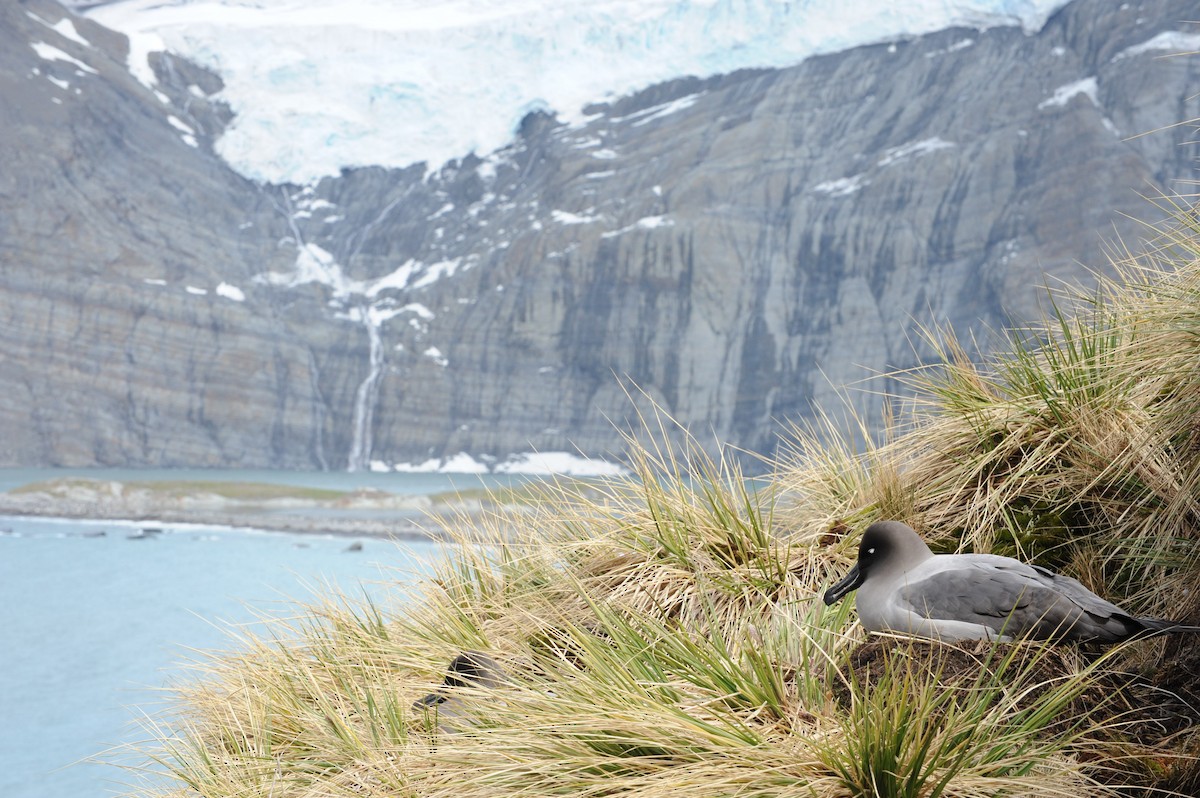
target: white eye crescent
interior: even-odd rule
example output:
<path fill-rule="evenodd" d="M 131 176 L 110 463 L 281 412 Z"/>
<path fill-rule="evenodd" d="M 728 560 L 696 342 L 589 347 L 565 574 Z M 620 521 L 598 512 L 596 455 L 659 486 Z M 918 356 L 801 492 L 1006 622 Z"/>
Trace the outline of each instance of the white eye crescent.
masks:
<path fill-rule="evenodd" d="M 872 554 L 872 556 L 875 552 L 876 551 L 874 547 L 873 547 L 867 550 L 868 555 L 869 554 Z"/>

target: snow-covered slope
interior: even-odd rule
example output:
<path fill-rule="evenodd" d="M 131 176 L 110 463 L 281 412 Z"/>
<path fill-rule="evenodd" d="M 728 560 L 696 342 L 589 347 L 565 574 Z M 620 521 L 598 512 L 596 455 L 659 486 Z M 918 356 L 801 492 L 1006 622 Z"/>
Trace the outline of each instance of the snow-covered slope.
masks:
<path fill-rule="evenodd" d="M 564 120 L 583 120 L 587 104 L 683 75 L 709 76 L 748 67 L 779 67 L 796 63 L 811 55 L 958 26 L 1018 25 L 1036 31 L 1066 0 L 912 0 L 903 4 L 866 0 L 491 0 L 131 0 L 91 8 L 90 17 L 131 37 L 130 70 L 145 83 L 154 82 L 146 54 L 164 48 L 216 70 L 227 83 L 223 96 L 238 115 L 217 149 L 235 169 L 259 181 L 307 182 L 349 166 L 403 166 L 423 161 L 434 167 L 472 152 L 485 155 L 509 142 L 522 116 L 533 110 L 551 110 Z"/>

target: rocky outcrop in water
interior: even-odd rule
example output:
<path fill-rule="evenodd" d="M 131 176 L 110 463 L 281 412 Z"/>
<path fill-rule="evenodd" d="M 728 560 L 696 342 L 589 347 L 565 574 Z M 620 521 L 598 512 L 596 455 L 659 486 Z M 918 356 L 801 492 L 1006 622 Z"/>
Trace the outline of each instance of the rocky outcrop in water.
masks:
<path fill-rule="evenodd" d="M 700 438 L 770 452 L 783 422 L 810 419 L 816 406 L 835 407 L 841 387 L 928 357 L 919 329 L 937 323 L 977 337 L 1035 313 L 1044 283 L 1085 281 L 1115 231 L 1135 241 L 1140 227 L 1127 219 L 1156 213 L 1138 194 L 1180 189 L 1197 175 L 1191 128 L 1167 126 L 1199 116 L 1200 58 L 1162 58 L 1184 40 L 1191 4 L 1073 2 L 1033 36 L 1014 28 L 956 30 L 809 59 L 796 67 L 676 81 L 591 109 L 588 123 L 568 128 L 547 115 L 530 115 L 511 148 L 437 168 L 355 169 L 308 187 L 254 185 L 232 173 L 210 150 L 230 114 L 219 102 L 219 78 L 169 56 L 155 59 L 161 97 L 124 71 L 124 39 L 71 17 L 80 42 L 60 32 L 66 11 L 46 0 L 0 8 L 0 241 L 0 357 L 8 389 L 0 397 L 0 463 L 266 466 L 323 469 L 426 460 L 465 452 L 486 463 L 516 452 L 580 449 L 596 457 L 620 450 L 618 429 L 655 402 Z M 862 392 L 853 401 L 869 420 L 880 416 L 878 396 Z M 879 378 L 868 390 L 895 388 Z"/>

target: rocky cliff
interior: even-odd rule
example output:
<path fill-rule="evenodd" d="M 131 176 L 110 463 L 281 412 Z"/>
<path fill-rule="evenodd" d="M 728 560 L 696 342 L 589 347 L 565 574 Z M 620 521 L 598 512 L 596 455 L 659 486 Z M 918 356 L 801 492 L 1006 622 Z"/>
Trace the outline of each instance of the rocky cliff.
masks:
<path fill-rule="evenodd" d="M 220 79 L 174 58 L 156 58 L 157 95 L 124 71 L 125 41 L 43 0 L 0 7 L 0 348 L 0 464 L 212 465 L 329 468 L 427 460 L 465 452 L 484 462 L 527 451 L 581 450 L 596 457 L 619 451 L 618 429 L 653 400 L 699 437 L 768 453 L 783 422 L 809 419 L 817 406 L 834 407 L 843 386 L 923 360 L 919 326 L 940 323 L 979 337 L 1034 312 L 1045 282 L 1086 280 L 1115 232 L 1135 241 L 1140 228 L 1128 219 L 1154 213 L 1138 193 L 1178 190 L 1197 175 L 1191 128 L 1168 126 L 1200 116 L 1200 58 L 1162 58 L 1185 40 L 1192 3 L 1072 2 L 1034 36 L 1013 28 L 957 30 L 810 59 L 793 68 L 675 81 L 590 110 L 587 123 L 569 128 L 546 114 L 529 115 L 512 147 L 431 169 L 357 169 L 308 187 L 255 185 L 233 174 L 210 150 L 230 114 L 217 100 Z M 859 412 L 879 417 L 876 394 L 852 392 Z M 878 378 L 865 384 L 869 391 L 895 387 Z"/>

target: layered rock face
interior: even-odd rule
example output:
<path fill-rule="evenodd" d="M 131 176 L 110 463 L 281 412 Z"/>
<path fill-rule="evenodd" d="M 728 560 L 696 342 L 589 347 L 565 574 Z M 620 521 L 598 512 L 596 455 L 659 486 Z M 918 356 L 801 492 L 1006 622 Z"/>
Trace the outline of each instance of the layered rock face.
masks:
<path fill-rule="evenodd" d="M 1167 126 L 1199 116 L 1200 58 L 1169 58 L 1168 31 L 1187 31 L 1190 2 L 1126 5 L 1081 1 L 1069 5 L 1034 36 L 1013 28 L 957 30 L 810 59 L 793 68 L 676 81 L 594 109 L 581 127 L 531 114 L 511 148 L 437 169 L 357 169 L 308 187 L 253 185 L 232 174 L 210 151 L 228 117 L 213 77 L 168 57 L 155 61 L 163 96 L 151 94 L 124 71 L 124 40 L 74 19 L 86 46 L 58 33 L 65 12 L 47 1 L 0 8 L 0 141 L 0 250 L 3 369 L 9 389 L 0 398 L 0 464 L 202 465 L 343 468 L 470 454 L 483 461 L 532 450 L 618 455 L 622 431 L 656 404 L 700 439 L 770 453 L 785 422 L 804 422 L 820 407 L 836 412 L 848 384 L 851 404 L 870 421 L 881 417 L 878 392 L 897 387 L 879 373 L 915 366 L 930 354 L 919 330 L 947 323 L 966 339 L 1035 315 L 1045 283 L 1087 281 L 1114 233 L 1136 241 L 1140 227 L 1126 218 L 1155 215 L 1138 193 L 1178 190 L 1197 175 L 1191 128 Z M 46 42 L 97 71 L 88 72 L 31 46 Z"/>
<path fill-rule="evenodd" d="M 0 362 L 5 388 L 0 395 L 0 465 L 213 465 L 312 464 L 315 385 L 308 373 L 309 351 L 288 333 L 270 294 L 253 296 L 253 275 L 287 253 L 274 247 L 283 226 L 265 191 L 236 176 L 211 153 L 211 134 L 219 131 L 220 109 L 200 95 L 190 97 L 191 113 L 174 108 L 138 84 L 125 69 L 126 39 L 45 1 L 0 5 L 0 248 Z"/>

